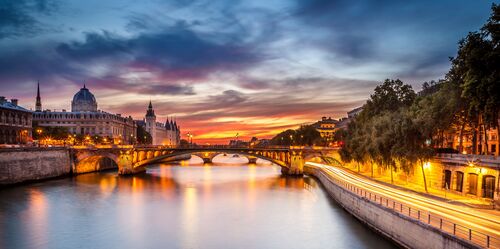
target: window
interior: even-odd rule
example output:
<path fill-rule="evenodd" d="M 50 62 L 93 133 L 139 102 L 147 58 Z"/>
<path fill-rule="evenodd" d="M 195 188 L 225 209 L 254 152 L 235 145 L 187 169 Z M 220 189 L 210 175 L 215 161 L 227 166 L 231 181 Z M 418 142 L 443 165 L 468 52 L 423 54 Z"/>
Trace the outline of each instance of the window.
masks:
<path fill-rule="evenodd" d="M 492 153 L 496 153 L 496 144 L 492 144 L 491 147 L 491 151 Z"/>
<path fill-rule="evenodd" d="M 468 193 L 473 195 L 477 195 L 478 175 L 474 173 L 470 173 L 468 174 L 468 178 L 469 188 Z"/>
<path fill-rule="evenodd" d="M 483 197 L 488 198 L 494 198 L 495 181 L 495 177 L 490 175 L 485 175 L 487 176 L 483 176 L 483 181 L 482 185 Z"/>
<path fill-rule="evenodd" d="M 444 170 L 444 177 L 443 184 L 442 188 L 446 189 L 450 189 L 451 185 L 451 171 L 449 170 Z"/>
<path fill-rule="evenodd" d="M 464 173 L 459 171 L 456 172 L 456 173 L 455 190 L 459 192 L 462 192 L 463 188 L 463 181 Z"/>

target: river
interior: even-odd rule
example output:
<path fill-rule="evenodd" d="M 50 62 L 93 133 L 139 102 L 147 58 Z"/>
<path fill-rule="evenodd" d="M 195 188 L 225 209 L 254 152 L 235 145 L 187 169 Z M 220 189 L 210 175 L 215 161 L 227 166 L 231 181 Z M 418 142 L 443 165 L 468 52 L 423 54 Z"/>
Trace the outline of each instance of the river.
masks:
<path fill-rule="evenodd" d="M 229 248 L 265 249 L 322 248 L 397 248 L 392 243 L 367 228 L 337 205 L 313 177 L 291 178 L 281 176 L 280 167 L 259 159 L 255 165 L 247 165 L 245 157 L 217 156 L 212 166 L 204 166 L 200 159 L 196 158 L 176 164 L 150 166 L 146 173 L 129 177 L 118 177 L 116 171 L 86 174 L 75 177 L 54 180 L 0 189 L 0 248 L 181 248 L 185 249 L 204 248 L 214 249 Z"/>

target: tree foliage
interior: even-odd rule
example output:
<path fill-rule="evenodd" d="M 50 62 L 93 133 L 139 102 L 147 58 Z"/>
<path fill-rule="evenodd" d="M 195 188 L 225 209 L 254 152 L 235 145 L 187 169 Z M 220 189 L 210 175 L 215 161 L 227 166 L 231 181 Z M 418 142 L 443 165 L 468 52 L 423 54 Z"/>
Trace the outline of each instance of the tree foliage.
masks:
<path fill-rule="evenodd" d="M 287 146 L 296 145 L 306 145 L 310 146 L 315 145 L 324 145 L 326 142 L 321 136 L 319 132 L 311 125 L 304 125 L 295 130 L 289 129 L 284 131 L 278 134 L 272 138 L 270 144 L 273 145 Z"/>
<path fill-rule="evenodd" d="M 146 131 L 143 126 L 138 125 L 137 128 L 137 139 L 138 143 L 143 144 L 152 144 L 152 137 L 149 132 Z"/>

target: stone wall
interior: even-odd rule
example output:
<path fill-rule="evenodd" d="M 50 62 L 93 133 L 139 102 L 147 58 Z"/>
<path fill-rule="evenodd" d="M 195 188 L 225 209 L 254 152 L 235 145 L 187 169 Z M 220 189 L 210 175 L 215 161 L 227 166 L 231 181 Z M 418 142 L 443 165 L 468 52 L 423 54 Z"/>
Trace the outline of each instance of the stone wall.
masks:
<path fill-rule="evenodd" d="M 392 210 L 370 201 L 342 188 L 329 179 L 329 176 L 319 168 L 307 165 L 304 168 L 305 173 L 317 177 L 323 185 L 331 197 L 345 209 L 359 220 L 378 232 L 397 243 L 400 246 L 404 248 L 441 249 L 479 248 L 463 240 L 442 232 L 436 228 L 405 216 Z"/>
<path fill-rule="evenodd" d="M 44 179 L 67 175 L 71 174 L 71 161 L 68 149 L 64 148 L 18 148 L 14 149 L 0 149 L 0 185 L 4 185 Z"/>

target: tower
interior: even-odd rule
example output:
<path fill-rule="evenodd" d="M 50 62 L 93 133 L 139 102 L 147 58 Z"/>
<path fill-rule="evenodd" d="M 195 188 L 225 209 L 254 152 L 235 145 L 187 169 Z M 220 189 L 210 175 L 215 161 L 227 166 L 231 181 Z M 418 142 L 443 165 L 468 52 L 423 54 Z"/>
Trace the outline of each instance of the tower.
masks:
<path fill-rule="evenodd" d="M 40 112 L 42 111 L 42 107 L 40 93 L 39 81 L 37 84 L 37 92 L 36 101 L 35 110 L 36 112 Z"/>
<path fill-rule="evenodd" d="M 146 131 L 151 135 L 152 139 L 152 144 L 156 144 L 155 138 L 156 118 L 151 101 L 150 101 L 147 112 L 145 117 Z"/>

